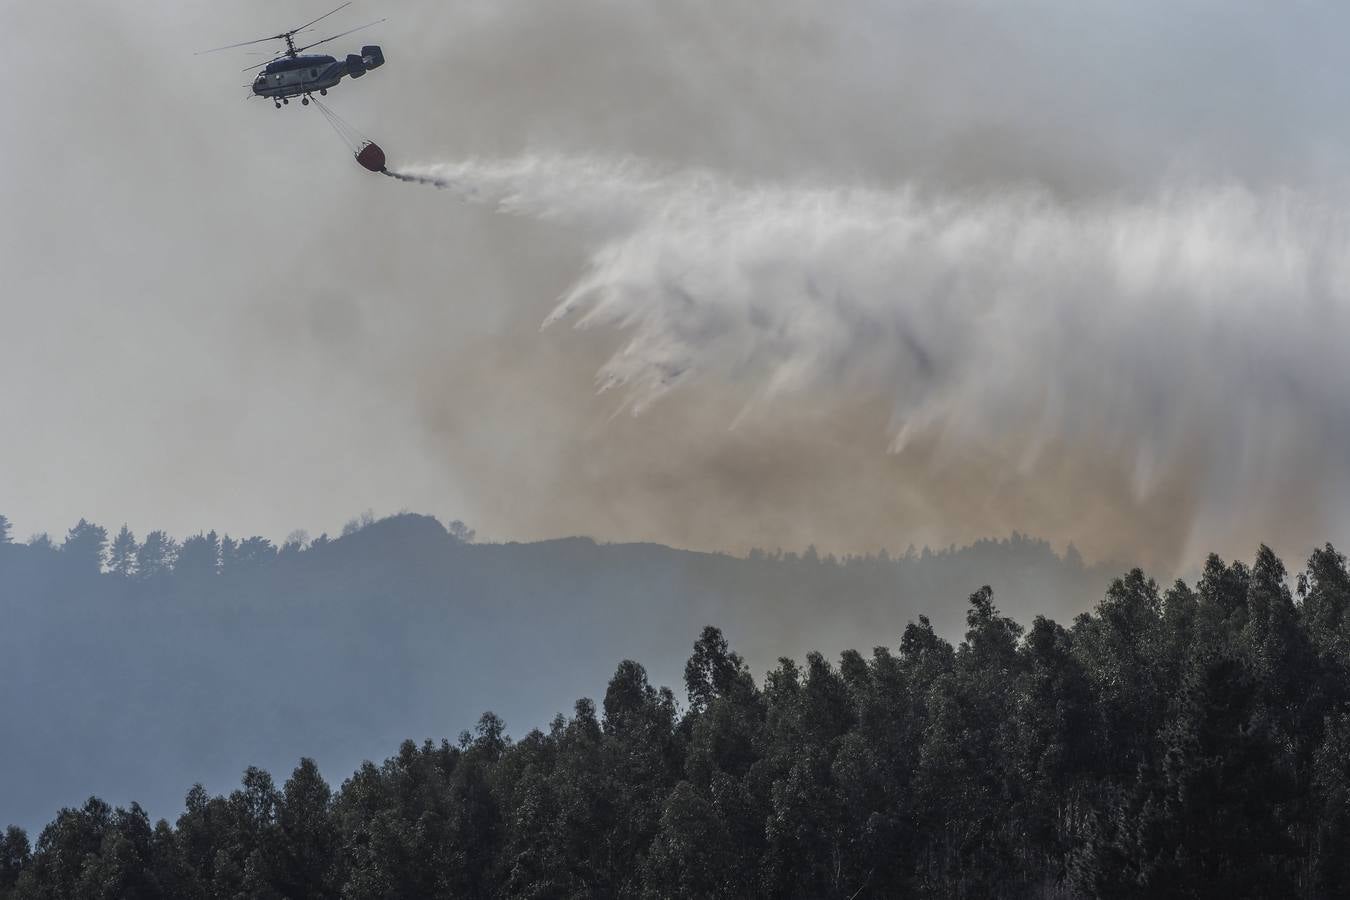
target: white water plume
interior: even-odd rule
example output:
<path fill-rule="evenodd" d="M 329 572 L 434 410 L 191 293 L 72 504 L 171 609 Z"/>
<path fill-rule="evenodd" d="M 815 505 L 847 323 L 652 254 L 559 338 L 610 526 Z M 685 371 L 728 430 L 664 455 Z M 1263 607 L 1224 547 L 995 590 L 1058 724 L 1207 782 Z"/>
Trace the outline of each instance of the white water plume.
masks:
<path fill-rule="evenodd" d="M 623 342 L 598 375 L 602 389 L 623 388 L 626 405 L 639 412 L 686 381 L 711 380 L 740 387 L 750 410 L 811 392 L 884 390 L 894 403 L 889 442 L 897 452 L 917 435 L 999 449 L 1011 466 L 1027 471 L 1048 442 L 1105 449 L 1130 462 L 1136 491 L 1144 495 L 1184 464 L 1203 492 L 1233 497 L 1236 479 L 1332 469 L 1339 482 L 1350 421 L 1350 369 L 1341 362 L 1350 308 L 1350 228 L 1339 210 L 1292 192 L 1257 193 L 1238 185 L 1173 187 L 1143 198 L 1113 197 L 1069 205 L 1034 190 L 973 195 L 939 195 L 912 184 L 895 188 L 743 184 L 706 172 L 664 173 L 636 162 L 536 157 L 413 168 L 397 177 L 437 185 L 498 210 L 587 229 L 595 241 L 587 271 L 565 294 L 545 324 L 571 317 L 579 327 L 612 326 Z"/>

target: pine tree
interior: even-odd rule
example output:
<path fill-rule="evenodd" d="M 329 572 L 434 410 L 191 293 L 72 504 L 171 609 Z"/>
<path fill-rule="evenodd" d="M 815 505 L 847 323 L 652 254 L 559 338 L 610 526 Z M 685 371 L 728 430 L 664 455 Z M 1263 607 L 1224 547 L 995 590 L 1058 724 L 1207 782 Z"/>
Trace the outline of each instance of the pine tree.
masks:
<path fill-rule="evenodd" d="M 212 577 L 218 574 L 221 562 L 221 544 L 216 532 L 213 530 L 206 534 L 198 534 L 185 539 L 177 555 L 174 565 L 175 574 L 192 579 L 199 579 Z"/>
<path fill-rule="evenodd" d="M 0 897 L 4 897 L 16 885 L 23 870 L 30 865 L 31 858 L 31 849 L 27 834 L 23 829 L 10 825 L 0 840 Z"/>
<path fill-rule="evenodd" d="M 61 553 L 70 560 L 72 567 L 83 574 L 96 574 L 102 571 L 108 538 L 106 529 L 81 519 L 78 523 L 69 531 L 61 548 Z"/>
<path fill-rule="evenodd" d="M 172 571 L 179 550 L 177 542 L 162 531 L 157 530 L 149 533 L 144 542 L 136 551 L 135 560 L 135 572 L 140 579 L 153 579 Z"/>
<path fill-rule="evenodd" d="M 334 882 L 338 874 L 335 867 L 338 836 L 331 814 L 332 794 L 312 759 L 304 758 L 284 786 L 277 814 L 278 832 L 270 858 L 272 862 L 272 885 L 286 897 L 337 898 L 340 887 Z"/>
<path fill-rule="evenodd" d="M 137 552 L 139 548 L 134 536 L 125 523 L 112 542 L 108 565 L 110 573 L 126 579 L 131 576 L 135 570 Z"/>

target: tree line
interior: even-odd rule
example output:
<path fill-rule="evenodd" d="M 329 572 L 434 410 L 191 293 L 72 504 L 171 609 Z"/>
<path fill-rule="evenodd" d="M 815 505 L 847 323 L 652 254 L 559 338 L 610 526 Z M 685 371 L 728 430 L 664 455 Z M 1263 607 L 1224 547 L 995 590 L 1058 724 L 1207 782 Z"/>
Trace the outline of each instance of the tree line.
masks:
<path fill-rule="evenodd" d="M 180 542 L 164 530 L 152 530 L 140 542 L 126 523 L 112 536 L 107 528 L 81 518 L 58 544 L 47 531 L 34 534 L 21 545 L 15 544 L 12 523 L 0 514 L 0 548 L 22 548 L 39 555 L 58 556 L 70 571 L 86 574 L 101 573 L 147 581 L 177 571 L 187 575 L 224 574 L 228 572 L 255 571 L 267 562 L 326 547 L 333 541 L 326 532 L 313 539 L 302 528 L 291 532 L 279 545 L 262 536 L 235 539 L 212 530 L 192 535 Z M 800 554 L 780 549 L 752 548 L 744 558 L 751 563 L 799 563 L 809 567 L 870 566 L 951 560 L 959 563 L 966 554 L 1007 552 L 1011 563 L 1020 554 L 1058 559 L 1047 541 L 1013 531 L 1009 539 L 979 539 L 966 547 L 949 546 L 935 550 L 926 545 L 921 550 L 910 544 L 902 555 L 892 556 L 885 548 L 874 554 L 820 554 L 813 544 Z M 422 517 L 401 513 L 380 521 L 369 511 L 347 521 L 339 536 L 349 537 L 381 521 Z M 478 533 L 458 518 L 442 526 L 449 539 L 466 545 L 474 542 Z M 1070 542 L 1061 561 L 1067 569 L 1081 571 L 1087 568 L 1078 549 Z"/>
<path fill-rule="evenodd" d="M 327 532 L 312 540 L 303 529 L 294 530 L 279 546 L 261 535 L 237 540 L 214 530 L 190 536 L 180 542 L 163 530 L 152 530 L 140 542 L 125 523 L 111 538 L 107 528 L 82 518 L 68 531 L 60 545 L 46 532 L 35 533 L 21 547 L 31 553 L 53 556 L 58 554 L 66 568 L 76 574 L 109 574 L 124 578 L 153 579 L 175 572 L 191 576 L 255 570 L 269 562 L 310 550 L 319 550 L 331 543 Z M 473 543 L 477 533 L 458 519 L 445 526 L 449 538 L 465 543 Z M 346 537 L 373 525 L 376 520 L 371 512 L 347 521 L 340 535 Z M 12 522 L 0 513 L 0 551 L 14 546 Z"/>
<path fill-rule="evenodd" d="M 61 812 L 35 839 L 13 827 L 0 842 L 0 898 L 811 897 L 1334 897 L 1350 895 L 1350 580 L 1345 558 L 1328 544 L 1291 580 L 1277 557 L 1263 546 L 1252 565 L 1210 558 L 1198 583 L 1161 588 L 1137 569 L 1114 581 L 1094 609 L 1065 627 L 1038 616 L 1027 629 L 1000 613 L 988 587 L 969 596 L 964 639 L 954 647 L 923 617 L 904 628 L 896 648 L 782 660 L 758 682 L 718 628 L 703 629 L 685 666 L 683 698 L 651 684 L 641 664 L 620 662 L 598 707 L 591 699 L 515 741 L 491 712 L 455 741 L 407 743 L 381 764 L 366 763 L 334 792 L 307 759 L 279 787 L 265 770 L 248 769 L 238 790 L 216 797 L 194 786 L 176 822 L 153 822 L 139 805 L 114 809 L 97 799 Z"/>

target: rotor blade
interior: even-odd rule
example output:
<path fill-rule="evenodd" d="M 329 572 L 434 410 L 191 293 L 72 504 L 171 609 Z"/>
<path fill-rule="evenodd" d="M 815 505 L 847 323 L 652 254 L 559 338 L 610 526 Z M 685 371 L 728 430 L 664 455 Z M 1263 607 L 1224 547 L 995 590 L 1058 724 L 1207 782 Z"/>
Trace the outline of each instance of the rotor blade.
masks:
<path fill-rule="evenodd" d="M 387 17 L 349 30 L 305 46 L 297 49 L 296 54 L 312 48 L 363 29 L 368 28 L 381 23 L 387 21 Z"/>
<path fill-rule="evenodd" d="M 192 55 L 201 55 L 244 46 L 275 40 L 284 40 L 288 34 L 284 33 L 277 35 L 253 40 L 197 52 Z M 290 33 L 291 35 L 302 33 L 313 29 L 302 28 Z M 248 51 L 251 53 L 264 52 L 269 54 L 273 51 Z"/>
<path fill-rule="evenodd" d="M 251 50 L 247 51 L 244 51 L 244 55 L 259 56 L 265 55 L 268 56 L 274 56 L 279 55 L 278 52 L 274 50 Z M 315 29 L 306 29 L 306 30 L 298 33 L 304 33 Z M 280 55 L 284 55 L 284 51 L 280 54 Z"/>
<path fill-rule="evenodd" d="M 261 63 L 243 69 L 242 72 L 248 72 L 257 69 L 263 68 L 273 62 L 287 57 L 288 53 L 282 53 L 271 58 Z"/>
<path fill-rule="evenodd" d="M 351 5 L 351 0 L 349 0 L 338 7 L 312 21 L 286 32 L 274 36 L 257 39 L 197 52 L 193 55 L 200 55 L 240 47 L 272 40 L 284 40 L 288 35 L 293 36 L 304 31 L 314 24 Z"/>
<path fill-rule="evenodd" d="M 291 32 L 293 34 L 298 32 L 316 23 L 350 5 L 352 4 L 349 0 L 336 8 L 314 20 L 303 25 Z"/>
<path fill-rule="evenodd" d="M 197 52 L 192 55 L 201 55 L 250 45 L 274 40 L 283 39 L 285 35 L 277 35 L 238 43 L 225 46 Z"/>

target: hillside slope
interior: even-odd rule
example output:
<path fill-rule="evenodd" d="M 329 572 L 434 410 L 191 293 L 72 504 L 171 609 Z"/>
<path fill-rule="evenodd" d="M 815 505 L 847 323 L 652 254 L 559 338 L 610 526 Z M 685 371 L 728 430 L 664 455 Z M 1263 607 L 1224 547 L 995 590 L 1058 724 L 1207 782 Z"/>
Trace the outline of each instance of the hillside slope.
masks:
<path fill-rule="evenodd" d="M 740 649 L 758 678 L 781 654 L 798 658 L 813 648 L 831 656 L 848 647 L 895 646 L 906 623 L 922 614 L 952 639 L 963 631 L 967 595 L 988 583 L 1005 612 L 1027 622 L 1038 612 L 1064 621 L 1099 601 L 1108 571 L 1059 558 L 1045 543 L 1018 537 L 902 559 L 829 560 L 774 554 L 741 559 L 651 545 L 602 545 L 580 538 L 528 544 L 469 544 L 455 539 L 433 518 L 402 514 L 343 537 L 253 559 L 191 565 L 185 550 L 176 569 L 150 578 L 120 577 L 83 565 L 68 548 L 0 545 L 0 692 L 4 693 L 6 765 L 0 773 L 0 820 L 36 827 L 56 809 L 98 794 L 114 804 L 139 800 L 153 816 L 174 815 L 191 783 L 226 791 L 248 764 L 285 772 L 302 756 L 311 756 L 335 779 L 408 737 L 453 737 L 490 708 L 519 736 L 604 689 L 617 658 L 643 659 L 655 683 L 678 686 L 690 646 L 705 623 L 718 624 Z"/>

